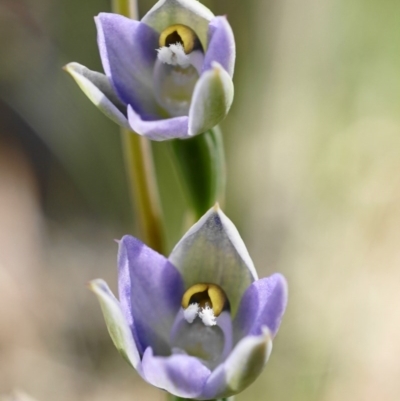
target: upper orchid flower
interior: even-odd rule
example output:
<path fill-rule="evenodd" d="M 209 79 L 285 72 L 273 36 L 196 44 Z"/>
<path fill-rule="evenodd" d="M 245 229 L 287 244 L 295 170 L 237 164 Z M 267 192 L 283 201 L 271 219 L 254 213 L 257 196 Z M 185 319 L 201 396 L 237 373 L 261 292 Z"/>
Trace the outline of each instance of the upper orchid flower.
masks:
<path fill-rule="evenodd" d="M 205 214 L 185 235 L 175 247 L 168 259 L 152 250 L 133 237 L 125 236 L 119 242 L 118 269 L 119 302 L 113 295 L 103 280 L 91 281 L 91 287 L 99 299 L 111 337 L 119 351 L 146 381 L 179 397 L 204 400 L 229 397 L 245 389 L 261 372 L 271 352 L 273 338 L 279 327 L 287 303 L 287 288 L 285 279 L 279 273 L 259 280 L 251 259 L 241 238 L 234 225 L 217 206 Z"/>
<path fill-rule="evenodd" d="M 233 85 L 232 81 L 235 57 L 235 44 L 231 28 L 225 17 L 215 17 L 211 11 L 196 0 L 159 0 L 140 22 L 116 14 L 102 13 L 95 18 L 97 29 L 100 54 L 105 74 L 94 72 L 77 63 L 69 63 L 66 68 L 93 103 L 110 118 L 119 124 L 153 140 L 160 141 L 175 138 L 187 138 L 204 132 L 216 126 L 226 115 L 233 101 Z"/>

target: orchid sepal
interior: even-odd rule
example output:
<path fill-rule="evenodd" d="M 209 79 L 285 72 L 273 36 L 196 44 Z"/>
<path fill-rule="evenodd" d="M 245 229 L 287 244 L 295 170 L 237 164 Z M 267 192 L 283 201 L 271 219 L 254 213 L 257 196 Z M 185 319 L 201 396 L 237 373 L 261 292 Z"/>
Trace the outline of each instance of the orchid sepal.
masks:
<path fill-rule="evenodd" d="M 126 115 L 126 106 L 119 100 L 114 91 L 108 78 L 103 74 L 90 70 L 81 64 L 74 62 L 72 62 L 67 64 L 64 68 L 71 76 L 86 95 L 97 108 L 105 115 L 120 126 L 129 129 L 129 124 Z"/>

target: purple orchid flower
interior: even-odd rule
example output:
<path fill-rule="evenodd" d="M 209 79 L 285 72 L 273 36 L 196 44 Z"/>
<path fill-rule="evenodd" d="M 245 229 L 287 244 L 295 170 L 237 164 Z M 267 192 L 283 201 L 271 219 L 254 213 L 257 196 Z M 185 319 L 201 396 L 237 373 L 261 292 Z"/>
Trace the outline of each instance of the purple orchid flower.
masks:
<path fill-rule="evenodd" d="M 259 280 L 253 263 L 236 228 L 216 205 L 210 210 L 189 230 L 175 247 L 168 259 L 149 248 L 132 236 L 124 236 L 119 243 L 118 266 L 119 302 L 113 295 L 104 281 L 99 279 L 91 282 L 90 286 L 99 299 L 110 334 L 117 349 L 147 382 L 176 396 L 190 399 L 207 400 L 229 397 L 243 390 L 258 377 L 269 357 L 272 347 L 272 340 L 278 330 L 287 302 L 287 285 L 283 275 L 277 274 Z"/>
<path fill-rule="evenodd" d="M 100 54 L 105 74 L 92 71 L 77 63 L 70 63 L 65 67 L 92 102 L 106 115 L 118 124 L 150 139 L 159 141 L 176 138 L 187 138 L 204 132 L 214 127 L 226 116 L 232 103 L 234 94 L 232 78 L 234 70 L 235 54 L 235 43 L 231 28 L 225 17 L 219 16 L 215 17 L 211 11 L 196 0 L 159 0 L 140 22 L 116 14 L 102 13 L 95 18 L 97 29 Z"/>

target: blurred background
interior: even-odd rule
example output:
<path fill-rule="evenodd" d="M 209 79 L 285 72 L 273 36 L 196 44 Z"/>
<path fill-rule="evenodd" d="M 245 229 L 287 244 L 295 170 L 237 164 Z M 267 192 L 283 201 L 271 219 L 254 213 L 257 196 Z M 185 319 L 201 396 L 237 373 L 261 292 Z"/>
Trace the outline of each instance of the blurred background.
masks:
<path fill-rule="evenodd" d="M 400 399 L 400 90 L 400 2 L 393 0 L 245 0 L 211 0 L 203 2 L 217 14 L 227 14 L 238 41 L 234 107 L 222 125 L 228 161 L 228 193 L 225 211 L 241 232 L 261 277 L 279 271 L 289 279 L 289 305 L 270 360 L 262 376 L 236 400 L 303 401 L 395 401 Z M 39 401 L 164 400 L 164 393 L 144 383 L 121 358 L 111 343 L 97 302 L 85 285 L 91 278 L 104 277 L 115 291 L 117 247 L 113 239 L 134 231 L 125 181 L 118 128 L 96 109 L 61 68 L 71 60 L 101 71 L 93 16 L 110 8 L 108 0 L 0 0 L 0 394 L 8 394 L 19 388 Z M 178 239 L 186 208 L 164 147 L 156 144 L 155 149 L 164 209 L 169 226 L 168 241 L 170 248 Z M 141 15 L 153 5 L 153 1 L 140 1 Z"/>

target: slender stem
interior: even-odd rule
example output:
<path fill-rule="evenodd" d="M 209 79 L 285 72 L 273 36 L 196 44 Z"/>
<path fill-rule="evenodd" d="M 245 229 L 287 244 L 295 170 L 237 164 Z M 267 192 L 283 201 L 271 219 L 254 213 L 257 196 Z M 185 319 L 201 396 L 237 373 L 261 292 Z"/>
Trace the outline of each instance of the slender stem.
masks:
<path fill-rule="evenodd" d="M 123 15 L 132 19 L 139 19 L 138 10 L 138 5 L 136 0 L 112 0 L 112 8 L 113 12 Z"/>
<path fill-rule="evenodd" d="M 162 215 L 155 172 L 151 145 L 147 139 L 125 129 L 121 129 L 121 137 L 124 157 L 132 203 L 134 204 L 134 213 L 137 219 L 142 239 L 148 246 L 161 253 L 163 252 L 163 232 Z M 133 19 L 138 19 L 138 9 L 136 0 L 112 0 L 112 8 L 113 12 L 126 16 Z"/>
<path fill-rule="evenodd" d="M 122 144 L 132 201 L 135 206 L 134 211 L 137 217 L 143 241 L 149 246 L 155 250 L 161 253 L 163 252 L 163 232 L 162 217 L 154 168 L 151 145 L 147 139 L 125 129 L 121 129 Z"/>

